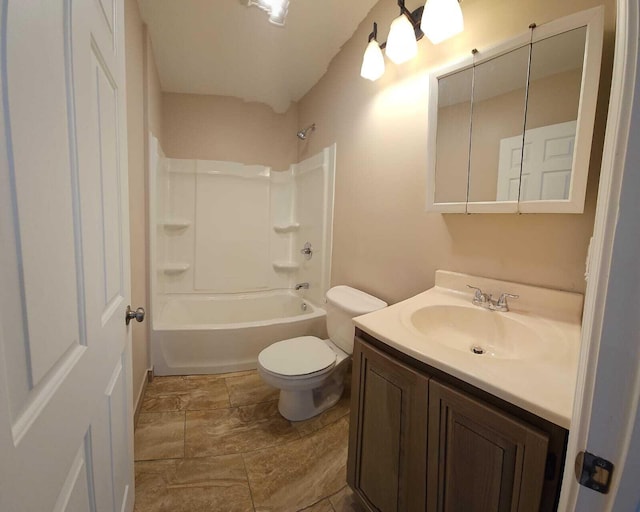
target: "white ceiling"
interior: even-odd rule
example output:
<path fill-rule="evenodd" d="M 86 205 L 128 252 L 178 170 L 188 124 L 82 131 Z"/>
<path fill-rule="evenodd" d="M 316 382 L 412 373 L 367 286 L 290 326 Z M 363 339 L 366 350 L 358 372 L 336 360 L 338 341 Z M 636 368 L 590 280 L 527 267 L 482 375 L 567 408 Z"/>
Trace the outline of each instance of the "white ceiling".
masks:
<path fill-rule="evenodd" d="M 291 0 L 285 27 L 278 27 L 268 23 L 268 15 L 256 7 L 248 7 L 239 0 L 138 0 L 143 18 L 148 25 L 163 91 L 170 92 L 233 96 L 249 101 L 256 101 L 268 104 L 277 112 L 285 112 L 292 101 L 298 101 L 315 85 L 325 72 L 330 62 L 378 0 Z M 362 43 L 363 53 L 367 42 L 365 38 Z M 354 69 L 354 74 L 359 74 L 359 69 Z"/>

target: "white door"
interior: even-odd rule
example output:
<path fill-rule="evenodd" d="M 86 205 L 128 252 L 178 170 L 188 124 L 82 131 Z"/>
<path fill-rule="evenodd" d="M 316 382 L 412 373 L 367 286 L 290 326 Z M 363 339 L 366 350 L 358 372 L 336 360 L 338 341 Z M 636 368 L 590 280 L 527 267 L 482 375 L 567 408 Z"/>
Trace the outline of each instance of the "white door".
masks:
<path fill-rule="evenodd" d="M 571 175 L 577 122 L 572 121 L 526 130 L 524 152 L 521 156 L 522 136 L 506 138 L 500 141 L 500 151 L 498 181 L 498 200 L 523 201 L 548 200 L 565 200 L 569 198 Z M 522 155 L 522 165 L 519 164 Z"/>
<path fill-rule="evenodd" d="M 522 135 L 501 139 L 499 149 L 499 161 L 497 189 L 496 201 L 518 201 L 519 197 L 520 183 L 523 159 L 530 154 L 530 150 L 529 146 L 525 146 L 524 156 L 522 153 Z"/>
<path fill-rule="evenodd" d="M 611 93 L 601 171 L 593 241 L 591 245 L 589 271 L 582 329 L 582 350 L 577 389 L 559 511 L 584 512 L 640 512 L 640 209 L 638 198 L 640 191 L 640 5 L 637 0 L 618 0 L 616 10 L 616 42 Z M 611 461 L 615 466 L 608 495 L 577 485 L 573 463 L 579 451 L 587 451 Z"/>
<path fill-rule="evenodd" d="M 4 0 L 1 5 L 0 76 L 2 101 L 0 109 L 0 508 L 4 512 L 110 511 L 133 510 L 130 344 L 123 317 L 129 296 L 128 230 L 123 19 L 123 0 Z"/>

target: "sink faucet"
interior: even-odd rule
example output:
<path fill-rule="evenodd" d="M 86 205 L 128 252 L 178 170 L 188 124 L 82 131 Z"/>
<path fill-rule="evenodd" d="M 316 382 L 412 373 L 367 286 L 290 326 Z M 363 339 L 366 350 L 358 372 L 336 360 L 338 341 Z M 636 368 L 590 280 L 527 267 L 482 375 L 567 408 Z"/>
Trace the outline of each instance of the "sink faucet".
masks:
<path fill-rule="evenodd" d="M 305 289 L 309 289 L 309 283 L 307 282 L 302 282 L 304 283 L 299 283 L 295 285 L 295 290 Z"/>
<path fill-rule="evenodd" d="M 497 300 L 492 297 L 492 295 L 485 293 L 478 287 L 467 285 L 468 288 L 475 290 L 474 296 L 472 302 L 475 305 L 492 311 L 505 312 L 509 311 L 508 300 L 509 298 L 516 299 L 520 296 L 508 293 L 502 293 Z"/>

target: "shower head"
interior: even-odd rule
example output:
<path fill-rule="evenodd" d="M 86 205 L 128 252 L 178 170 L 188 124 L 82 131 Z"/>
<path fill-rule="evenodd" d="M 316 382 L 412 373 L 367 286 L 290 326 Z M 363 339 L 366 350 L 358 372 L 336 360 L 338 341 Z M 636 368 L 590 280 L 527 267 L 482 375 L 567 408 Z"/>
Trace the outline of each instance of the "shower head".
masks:
<path fill-rule="evenodd" d="M 297 137 L 302 140 L 306 140 L 307 137 L 309 132 L 314 132 L 316 127 L 315 123 L 314 123 L 309 126 L 305 128 L 298 131 L 297 133 Z"/>

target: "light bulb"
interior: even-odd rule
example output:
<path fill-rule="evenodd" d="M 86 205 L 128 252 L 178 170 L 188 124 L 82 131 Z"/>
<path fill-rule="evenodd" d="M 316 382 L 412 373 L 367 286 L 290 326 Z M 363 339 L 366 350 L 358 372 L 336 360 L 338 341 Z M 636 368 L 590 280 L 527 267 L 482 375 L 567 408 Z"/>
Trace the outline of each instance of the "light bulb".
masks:
<path fill-rule="evenodd" d="M 269 17 L 269 22 L 276 25 L 281 26 L 285 25 L 284 24 L 285 20 L 284 12 L 280 9 L 273 9 L 270 14 Z"/>
<path fill-rule="evenodd" d="M 422 17 L 421 29 L 427 37 L 433 44 L 437 44 L 463 31 L 464 27 L 463 17 L 460 5 L 458 0 L 427 0 L 425 6 Z"/>
<path fill-rule="evenodd" d="M 386 50 L 386 54 L 395 64 L 400 64 L 409 60 L 417 54 L 417 42 L 413 25 L 409 20 L 406 15 L 402 14 L 392 22 L 387 42 Z"/>
<path fill-rule="evenodd" d="M 384 73 L 385 69 L 384 58 L 381 50 L 376 40 L 372 39 L 368 44 L 365 51 L 361 69 L 361 76 L 369 80 L 374 81 L 380 78 Z"/>
<path fill-rule="evenodd" d="M 284 26 L 286 17 L 288 13 L 289 0 L 249 0 L 248 6 L 255 5 L 269 14 L 269 22 L 275 25 Z"/>

